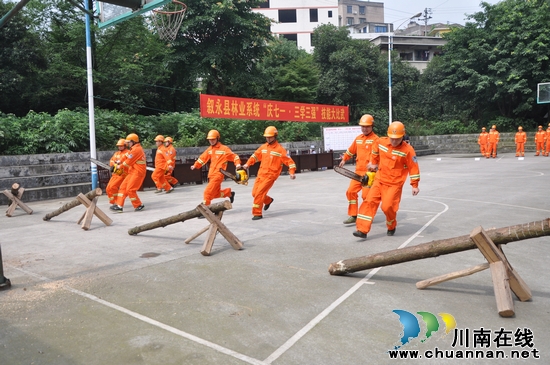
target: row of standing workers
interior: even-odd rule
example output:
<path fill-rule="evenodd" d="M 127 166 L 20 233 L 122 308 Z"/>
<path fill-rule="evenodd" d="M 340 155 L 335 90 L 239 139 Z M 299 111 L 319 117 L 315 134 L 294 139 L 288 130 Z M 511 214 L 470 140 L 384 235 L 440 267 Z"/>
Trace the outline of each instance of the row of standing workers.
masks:
<path fill-rule="evenodd" d="M 496 158 L 498 144 L 500 140 L 500 134 L 496 129 L 496 125 L 493 125 L 488 133 L 484 126 L 478 138 L 478 144 L 480 147 L 480 153 L 487 158 Z M 535 156 L 549 156 L 550 152 L 550 124 L 548 124 L 548 128 L 544 131 L 542 125 L 539 125 L 534 137 L 534 142 L 536 147 Z M 515 157 L 525 157 L 525 145 L 527 141 L 527 136 L 522 126 L 518 126 L 518 131 L 515 135 L 515 141 L 516 148 Z"/>
<path fill-rule="evenodd" d="M 221 185 L 225 178 L 220 169 L 226 170 L 229 162 L 233 162 L 238 170 L 242 169 L 246 170 L 257 162 L 261 162 L 252 191 L 253 201 L 252 212 L 253 220 L 263 219 L 263 211 L 268 210 L 274 199 L 267 194 L 281 173 L 283 165 L 287 166 L 291 180 L 295 178 L 296 164 L 287 154 L 286 150 L 277 142 L 278 132 L 274 126 L 269 126 L 263 131 L 266 142 L 255 151 L 245 164 L 241 166 L 241 159 L 231 149 L 220 142 L 221 136 L 217 130 L 209 131 L 206 138 L 210 145 L 199 157 L 191 167 L 191 170 L 203 168 L 210 161 L 208 173 L 208 183 L 203 192 L 203 203 L 210 206 L 212 199 L 223 198 L 229 198 L 232 204 L 235 198 L 235 193 L 229 188 L 222 189 Z M 137 193 L 145 178 L 147 166 L 145 153 L 136 134 L 132 133 L 124 139 L 120 139 L 117 144 L 118 150 L 113 155 L 110 161 L 112 175 L 106 189 L 110 204 L 110 209 L 117 212 L 123 212 L 125 199 L 129 198 L 135 211 L 143 210 L 144 206 Z M 172 138 L 159 135 L 154 139 L 157 146 L 155 158 L 155 168 L 151 176 L 157 188 L 156 193 L 171 193 L 178 182 L 172 175 L 175 167 L 176 153 Z"/>

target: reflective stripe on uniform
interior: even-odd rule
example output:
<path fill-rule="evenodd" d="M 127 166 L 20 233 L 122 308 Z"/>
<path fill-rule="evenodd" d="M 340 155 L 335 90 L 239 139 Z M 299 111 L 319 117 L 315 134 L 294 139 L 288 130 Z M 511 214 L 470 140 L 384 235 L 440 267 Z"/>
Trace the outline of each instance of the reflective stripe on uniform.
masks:
<path fill-rule="evenodd" d="M 369 216 L 360 214 L 358 214 L 357 217 L 357 219 L 364 220 L 371 222 L 372 222 L 373 218 Z"/>

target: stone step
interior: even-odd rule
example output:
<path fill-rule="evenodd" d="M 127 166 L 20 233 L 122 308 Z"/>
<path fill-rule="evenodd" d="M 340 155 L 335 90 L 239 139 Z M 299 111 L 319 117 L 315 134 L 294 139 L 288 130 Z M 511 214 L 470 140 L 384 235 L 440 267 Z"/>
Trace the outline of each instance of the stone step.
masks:
<path fill-rule="evenodd" d="M 25 189 L 22 200 L 25 203 L 29 202 L 63 198 L 75 198 L 80 193 L 87 194 L 91 189 L 91 183 L 80 183 L 76 184 L 62 185 Z M 0 205 L 8 205 L 9 201 L 7 197 L 0 192 Z M 32 210 L 32 205 L 30 205 L 30 206 Z"/>
<path fill-rule="evenodd" d="M 90 183 L 91 179 L 91 174 L 88 170 L 83 172 L 80 172 L 59 174 L 55 174 L 36 176 L 23 176 L 0 179 L 0 191 L 6 189 L 10 189 L 13 183 L 17 183 L 26 189 L 53 186 L 84 183 Z"/>
<path fill-rule="evenodd" d="M 90 163 L 86 162 L 70 162 L 66 163 L 62 163 L 39 165 L 26 165 L 10 166 L 2 165 L 0 168 L 0 179 L 24 177 L 39 176 L 60 174 L 69 173 L 75 173 L 90 172 Z"/>

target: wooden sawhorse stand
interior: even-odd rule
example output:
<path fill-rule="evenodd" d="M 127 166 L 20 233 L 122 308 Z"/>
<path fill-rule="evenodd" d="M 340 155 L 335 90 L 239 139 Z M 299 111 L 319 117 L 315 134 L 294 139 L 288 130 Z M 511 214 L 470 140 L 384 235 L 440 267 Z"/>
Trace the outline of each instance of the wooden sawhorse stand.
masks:
<path fill-rule="evenodd" d="M 78 224 L 82 223 L 81 228 L 85 230 L 89 230 L 93 216 L 96 215 L 105 225 L 109 226 L 112 224 L 112 220 L 99 208 L 96 206 L 98 198 L 98 196 L 94 197 L 91 201 L 83 194 L 81 192 L 76 198 L 79 202 L 87 208 L 85 213 L 82 216 L 77 223 Z"/>
<path fill-rule="evenodd" d="M 23 193 L 26 190 L 17 183 L 14 183 L 11 188 L 11 192 L 7 190 L 4 190 L 3 193 L 11 202 L 6 212 L 6 216 L 11 217 L 18 205 L 22 209 L 28 214 L 32 214 L 33 210 L 26 205 L 26 204 L 21 201 Z"/>
<path fill-rule="evenodd" d="M 211 252 L 217 232 L 219 231 L 235 250 L 239 250 L 243 248 L 243 243 L 221 222 L 223 211 L 216 213 L 211 212 L 206 205 L 200 204 L 197 208 L 210 223 L 210 225 L 202 229 L 184 241 L 187 244 L 207 231 L 208 231 L 205 241 L 201 250 L 201 254 L 204 256 L 209 256 Z"/>
<path fill-rule="evenodd" d="M 499 315 L 503 317 L 510 317 L 515 314 L 513 300 L 511 294 L 512 291 L 521 301 L 527 301 L 533 297 L 529 288 L 516 271 L 512 267 L 499 246 L 495 245 L 493 241 L 488 236 L 480 225 L 470 233 L 470 238 L 476 245 L 488 262 L 474 267 L 421 281 L 416 284 L 417 288 L 421 289 L 447 281 L 470 275 L 488 268 L 491 270 L 493 284 Z"/>

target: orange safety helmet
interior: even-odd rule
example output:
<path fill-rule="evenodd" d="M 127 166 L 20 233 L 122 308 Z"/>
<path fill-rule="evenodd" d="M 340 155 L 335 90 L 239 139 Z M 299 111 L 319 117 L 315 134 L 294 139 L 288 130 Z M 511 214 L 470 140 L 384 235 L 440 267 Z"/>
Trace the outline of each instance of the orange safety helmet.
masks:
<path fill-rule="evenodd" d="M 486 127 L 482 127 L 482 131 L 486 130 Z"/>
<path fill-rule="evenodd" d="M 361 118 L 359 122 L 359 125 L 362 126 L 372 126 L 374 123 L 374 119 L 372 115 L 368 114 L 364 114 Z"/>
<path fill-rule="evenodd" d="M 154 140 L 155 142 L 158 141 L 163 142 L 165 138 L 163 138 L 165 137 L 161 135 L 157 135 Z"/>
<path fill-rule="evenodd" d="M 277 129 L 273 126 L 268 126 L 265 130 L 263 136 L 266 137 L 274 137 L 278 135 L 278 133 Z"/>
<path fill-rule="evenodd" d="M 206 139 L 220 139 L 220 133 L 216 130 L 210 130 L 207 135 Z"/>
<path fill-rule="evenodd" d="M 550 123 L 548 125 L 550 128 Z"/>
<path fill-rule="evenodd" d="M 127 135 L 126 139 L 126 143 L 133 141 L 135 143 L 139 143 L 139 138 L 137 134 L 133 133 L 132 133 L 128 135 Z"/>
<path fill-rule="evenodd" d="M 496 125 L 492 125 L 491 129 L 496 129 Z"/>
<path fill-rule="evenodd" d="M 518 129 L 520 131 L 524 130 L 523 129 L 522 126 L 519 126 Z"/>
<path fill-rule="evenodd" d="M 119 139 L 117 143 L 116 142 L 116 146 L 125 146 L 126 140 L 124 139 Z"/>
<path fill-rule="evenodd" d="M 542 125 L 539 125 L 538 128 L 541 129 L 542 129 Z"/>
<path fill-rule="evenodd" d="M 164 140 L 164 142 L 166 142 L 173 143 L 173 139 L 170 137 L 166 137 Z"/>
<path fill-rule="evenodd" d="M 388 128 L 388 132 L 387 133 L 388 137 L 393 138 L 402 138 L 405 134 L 405 127 L 403 123 L 399 121 L 393 121 Z"/>

